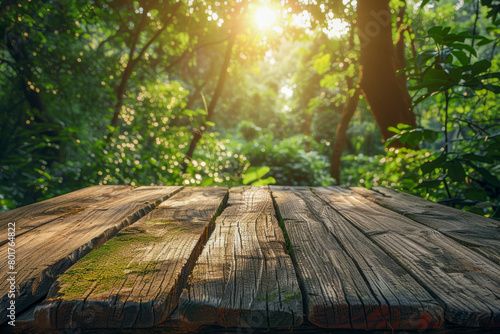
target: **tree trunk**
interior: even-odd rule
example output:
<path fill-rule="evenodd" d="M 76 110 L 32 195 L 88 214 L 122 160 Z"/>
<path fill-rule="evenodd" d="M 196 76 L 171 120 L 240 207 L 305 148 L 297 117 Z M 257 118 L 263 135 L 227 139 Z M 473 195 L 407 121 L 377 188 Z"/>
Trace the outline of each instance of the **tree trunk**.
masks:
<path fill-rule="evenodd" d="M 120 83 L 116 90 L 117 101 L 113 109 L 113 117 L 110 124 L 113 128 L 118 126 L 118 121 L 122 108 L 127 85 L 134 68 L 140 61 L 148 47 L 159 37 L 166 28 L 169 25 L 173 22 L 174 14 L 182 4 L 179 2 L 173 6 L 172 15 L 168 17 L 161 27 L 142 48 L 138 55 L 134 59 L 134 54 L 136 50 L 140 35 L 146 25 L 148 20 L 145 15 L 144 15 L 139 24 L 137 29 L 132 37 L 129 54 L 129 59 L 121 78 Z M 112 136 L 112 132 L 108 136 L 108 140 Z"/>
<path fill-rule="evenodd" d="M 119 118 L 123 104 L 125 91 L 126 91 L 127 84 L 133 70 L 133 66 L 127 66 L 124 71 L 122 75 L 120 83 L 115 92 L 116 93 L 117 101 L 113 109 L 113 117 L 110 124 L 113 127 L 117 127 Z"/>
<path fill-rule="evenodd" d="M 235 42 L 236 36 L 232 36 L 229 40 L 228 43 L 220 73 L 216 88 L 209 106 L 208 105 L 206 120 L 208 121 L 212 119 L 219 98 L 223 90 L 224 85 L 227 77 L 228 72 L 227 71 L 230 64 L 230 60 L 232 55 L 232 49 Z M 189 162 L 192 158 L 197 145 L 203 134 L 207 126 L 206 124 L 202 124 L 199 129 L 194 129 L 194 135 L 192 139 L 188 150 L 185 157 L 184 162 L 181 167 L 183 171 L 185 171 Z"/>
<path fill-rule="evenodd" d="M 360 89 L 357 88 L 352 97 L 349 92 L 349 91 L 354 88 L 353 82 L 353 78 L 349 77 L 346 77 L 348 92 L 346 102 L 344 105 L 339 124 L 337 126 L 331 159 L 330 171 L 330 175 L 335 179 L 337 184 L 341 184 L 340 175 L 340 161 L 347 139 L 346 132 L 349 126 L 349 123 L 358 105 L 360 93 Z"/>
<path fill-rule="evenodd" d="M 349 123 L 358 105 L 360 92 L 360 88 L 356 88 L 354 85 L 354 78 L 346 76 L 345 81 L 346 79 L 347 86 L 346 101 L 342 109 L 341 117 L 336 129 L 335 138 L 332 148 L 332 154 L 330 160 L 330 174 L 335 180 L 337 184 L 341 183 L 340 173 L 341 157 L 347 142 L 350 146 L 351 153 L 354 149 L 348 140 L 346 133 L 349 126 Z M 355 35 L 354 28 L 351 28 L 349 38 L 349 46 L 351 50 L 354 46 L 354 39 Z M 350 91 L 355 88 L 356 89 L 353 95 L 350 95 Z M 349 63 L 345 63 L 345 68 L 349 67 Z"/>
<path fill-rule="evenodd" d="M 196 77 L 193 77 L 192 72 L 188 71 L 191 75 L 192 82 L 195 88 L 194 92 L 190 95 L 188 100 L 184 109 L 175 114 L 175 118 L 173 118 L 169 124 L 169 127 L 174 127 L 179 125 L 180 117 L 183 111 L 188 109 L 192 109 L 195 102 L 203 95 L 202 91 L 213 75 L 214 71 L 214 63 L 212 60 L 210 67 L 201 84 L 197 83 Z"/>
<path fill-rule="evenodd" d="M 371 111 L 382 134 L 382 138 L 386 140 L 395 135 L 387 128 L 402 123 L 416 126 L 415 116 L 412 110 L 411 99 L 404 82 L 396 77 L 396 72 L 398 68 L 398 61 L 395 47 L 392 40 L 392 32 L 391 15 L 389 7 L 389 0 L 358 0 L 357 7 L 358 35 L 360 42 L 360 63 L 362 67 L 362 77 L 361 86 L 362 92 L 371 108 Z M 394 147 L 402 144 L 394 142 Z"/>
<path fill-rule="evenodd" d="M 29 87 L 28 82 L 36 82 L 29 66 L 33 66 L 29 55 L 23 44 L 19 35 L 14 33 L 7 37 L 7 50 L 16 63 L 11 65 L 18 77 L 19 83 L 24 94 L 24 98 L 31 110 L 34 123 L 41 124 L 45 123 L 52 125 L 44 130 L 37 130 L 37 136 L 41 138 L 44 134 L 49 137 L 59 137 L 59 126 L 56 126 L 46 110 L 41 94 L 35 90 Z M 52 143 L 57 145 L 48 146 L 38 150 L 40 154 L 44 156 L 46 161 L 50 164 L 55 161 L 62 162 L 62 151 L 59 145 L 60 140 L 53 140 Z M 24 113 L 19 117 L 24 117 Z M 7 146 L 2 148 L 6 150 Z M 15 133 L 13 129 L 11 133 Z"/>

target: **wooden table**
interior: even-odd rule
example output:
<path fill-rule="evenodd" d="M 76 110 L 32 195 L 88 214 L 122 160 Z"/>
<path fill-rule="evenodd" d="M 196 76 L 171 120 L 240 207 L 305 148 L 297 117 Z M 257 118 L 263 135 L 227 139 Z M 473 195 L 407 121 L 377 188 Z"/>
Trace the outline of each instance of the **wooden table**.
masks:
<path fill-rule="evenodd" d="M 249 331 L 318 332 L 322 329 L 336 333 L 348 330 L 391 332 L 399 330 L 418 330 L 433 333 L 455 331 L 496 332 L 500 327 L 500 222 L 454 209 L 386 188 L 375 189 L 328 187 L 246 187 L 224 188 L 95 186 L 0 214 L 1 252 L 0 272 L 15 279 L 16 297 L 9 298 L 10 280 L 0 281 L 0 329 L 17 332 L 64 333 L 75 332 L 154 333 L 187 331 L 202 332 Z M 16 327 L 7 325 L 10 301 L 15 300 Z M 15 263 L 6 261 L 8 252 L 15 255 Z M 7 237 L 14 223 L 15 240 Z"/>

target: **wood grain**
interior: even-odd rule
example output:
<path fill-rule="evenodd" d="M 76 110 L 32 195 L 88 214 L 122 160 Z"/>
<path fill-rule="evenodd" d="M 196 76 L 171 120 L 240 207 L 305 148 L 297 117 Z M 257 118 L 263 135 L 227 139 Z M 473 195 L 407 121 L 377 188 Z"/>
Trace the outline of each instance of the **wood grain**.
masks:
<path fill-rule="evenodd" d="M 290 241 L 292 257 L 294 261 L 304 296 L 306 314 L 309 321 L 318 326 L 326 328 L 345 328 L 371 330 L 379 329 L 396 330 L 409 330 L 439 328 L 444 321 L 443 310 L 433 298 L 404 270 L 376 245 L 306 187 L 279 187 L 272 186 L 271 190 Z"/>
<path fill-rule="evenodd" d="M 406 270 L 439 301 L 445 311 L 446 320 L 459 325 L 475 327 L 500 327 L 500 267 L 495 263 L 437 231 L 375 204 L 357 193 L 346 189 L 335 187 L 327 188 L 313 188 L 316 194 L 323 199 L 357 228 L 380 247 Z"/>
<path fill-rule="evenodd" d="M 7 224 L 10 222 L 16 222 L 16 238 L 27 232 L 35 228 L 57 220 L 58 218 L 71 216 L 85 210 L 91 210 L 111 200 L 118 195 L 132 191 L 133 187 L 129 186 L 94 186 L 79 190 L 43 201 L 0 213 L 0 235 L 7 235 Z M 6 237 L 0 240 L 0 246 L 8 242 Z"/>
<path fill-rule="evenodd" d="M 203 324 L 215 324 L 225 327 L 288 328 L 300 325 L 302 321 L 302 298 L 291 258 L 286 254 L 284 237 L 276 219 L 270 192 L 267 187 L 240 187 L 231 189 L 227 207 L 216 220 L 215 229 L 198 259 L 188 282 L 188 288 L 182 293 L 179 303 L 179 317 L 185 322 Z"/>
<path fill-rule="evenodd" d="M 183 188 L 181 187 L 141 187 L 130 191 L 123 192 L 90 208 L 68 216 L 62 216 L 49 223 L 35 227 L 16 238 L 16 285 L 17 289 L 16 304 L 16 310 L 19 312 L 31 305 L 47 293 L 51 285 L 57 278 L 61 274 L 77 261 L 91 250 L 100 246 L 123 228 L 133 223 L 150 211 L 157 205 Z M 4 322 L 6 318 L 6 308 L 9 302 L 7 294 L 8 282 L 3 279 L 0 283 L 0 322 Z M 4 273 L 8 272 L 7 261 L 1 261 L 0 266 L 0 272 Z M 0 254 L 7 254 L 8 244 L 4 244 L 0 249 Z"/>
<path fill-rule="evenodd" d="M 357 187 L 351 189 L 372 201 L 382 206 L 399 213 L 427 226 L 435 229 L 450 237 L 468 247 L 482 254 L 498 264 L 500 264 L 500 222 L 478 215 L 449 207 L 419 198 L 415 196 L 387 188 L 375 187 L 375 191 Z"/>
<path fill-rule="evenodd" d="M 213 227 L 216 214 L 222 208 L 228 192 L 227 188 L 212 187 L 210 188 L 187 188 L 161 204 L 154 210 L 134 224 L 124 229 L 115 237 L 80 260 L 55 282 L 44 304 L 35 310 L 36 321 L 41 327 L 86 329 L 91 328 L 145 328 L 153 326 L 164 321 L 176 307 L 183 285 Z"/>

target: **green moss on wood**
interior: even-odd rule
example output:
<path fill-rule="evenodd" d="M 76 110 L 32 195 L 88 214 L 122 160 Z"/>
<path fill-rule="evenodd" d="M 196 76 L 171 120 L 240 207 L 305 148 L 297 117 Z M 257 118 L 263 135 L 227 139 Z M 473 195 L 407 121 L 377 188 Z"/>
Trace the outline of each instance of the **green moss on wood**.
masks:
<path fill-rule="evenodd" d="M 301 296 L 300 292 L 296 292 L 296 293 L 288 295 L 287 294 L 284 298 L 284 302 L 290 302 L 296 299 L 300 299 L 301 297 Z"/>
<path fill-rule="evenodd" d="M 178 226 L 174 226 L 171 228 L 166 229 L 169 232 L 158 235 L 147 233 L 152 231 L 139 228 L 131 228 L 119 233 L 99 248 L 92 251 L 80 260 L 66 272 L 61 277 L 60 292 L 60 297 L 64 300 L 72 300 L 81 296 L 86 292 L 92 289 L 94 293 L 103 293 L 110 290 L 116 284 L 122 285 L 124 280 L 127 280 L 124 285 L 127 288 L 131 288 L 134 283 L 134 277 L 144 276 L 158 271 L 157 266 L 158 262 L 153 261 L 144 263 L 137 263 L 133 260 L 136 254 L 135 250 L 142 248 L 148 244 L 163 242 L 188 229 Z M 165 232 L 164 225 L 163 232 Z"/>
<path fill-rule="evenodd" d="M 256 299 L 260 302 L 265 301 L 274 301 L 278 299 L 278 293 L 279 292 L 276 291 L 269 293 L 266 298 L 262 297 Z M 294 299 L 298 299 L 301 298 L 301 294 L 297 290 L 297 292 L 285 295 L 283 298 L 284 303 L 285 302 L 290 302 L 294 300 Z M 280 290 L 279 294 L 282 295 L 286 293 L 284 289 Z"/>

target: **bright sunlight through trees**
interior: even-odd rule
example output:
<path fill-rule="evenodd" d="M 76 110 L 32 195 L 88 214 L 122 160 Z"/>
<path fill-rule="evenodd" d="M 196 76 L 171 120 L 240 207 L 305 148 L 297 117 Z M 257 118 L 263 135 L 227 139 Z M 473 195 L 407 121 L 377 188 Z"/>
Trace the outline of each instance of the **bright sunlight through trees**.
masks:
<path fill-rule="evenodd" d="M 255 12 L 255 21 L 259 29 L 263 29 L 271 27 L 275 22 L 276 21 L 277 13 L 272 9 L 268 7 L 259 7 Z"/>

